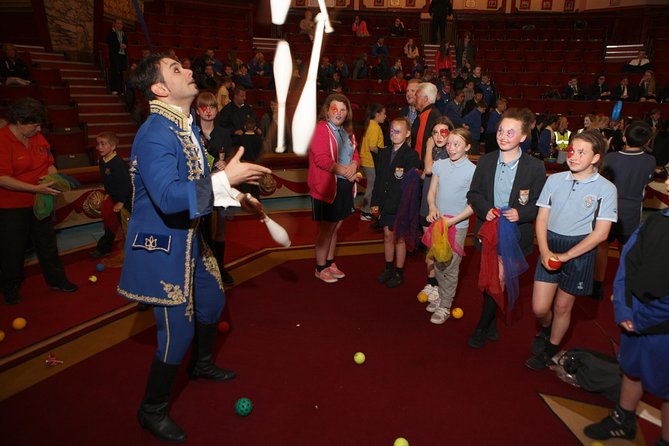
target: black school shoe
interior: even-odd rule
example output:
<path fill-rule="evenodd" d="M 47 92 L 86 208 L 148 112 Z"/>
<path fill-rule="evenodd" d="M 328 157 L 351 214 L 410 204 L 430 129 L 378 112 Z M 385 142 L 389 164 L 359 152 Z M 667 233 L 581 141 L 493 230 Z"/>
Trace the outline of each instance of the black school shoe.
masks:
<path fill-rule="evenodd" d="M 78 286 L 68 281 L 66 281 L 56 285 L 48 285 L 51 289 L 70 293 L 78 290 Z"/>
<path fill-rule="evenodd" d="M 552 359 L 551 355 L 545 351 L 543 351 L 538 354 L 531 357 L 525 361 L 525 366 L 532 370 L 539 371 L 549 367 L 550 366 L 555 364 Z"/>
<path fill-rule="evenodd" d="M 381 284 L 385 284 L 386 283 L 392 278 L 394 274 L 394 270 L 392 269 L 385 269 L 377 278 L 377 282 Z"/>
<path fill-rule="evenodd" d="M 403 284 L 404 280 L 402 275 L 395 271 L 392 276 L 386 283 L 386 287 L 390 288 L 394 288 L 398 287 Z"/>
<path fill-rule="evenodd" d="M 550 334 L 546 334 L 543 330 L 540 330 L 535 336 L 532 342 L 531 347 L 531 351 L 533 355 L 537 355 L 544 351 L 549 342 L 550 338 Z"/>
<path fill-rule="evenodd" d="M 488 334 L 484 330 L 477 328 L 473 334 L 468 340 L 468 344 L 471 348 L 478 349 L 482 348 L 485 343 Z"/>
<path fill-rule="evenodd" d="M 598 440 L 607 440 L 613 438 L 633 439 L 636 434 L 636 416 L 626 416 L 618 406 L 608 414 L 608 416 L 597 423 L 589 425 L 584 428 L 584 433 L 590 438 Z"/>

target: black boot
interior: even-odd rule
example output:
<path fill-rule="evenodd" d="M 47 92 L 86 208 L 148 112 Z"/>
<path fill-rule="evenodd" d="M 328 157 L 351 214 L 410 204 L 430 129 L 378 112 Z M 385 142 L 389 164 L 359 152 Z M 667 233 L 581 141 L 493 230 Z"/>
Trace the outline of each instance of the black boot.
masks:
<path fill-rule="evenodd" d="M 111 254 L 115 238 L 115 234 L 110 231 L 110 230 L 105 228 L 104 234 L 98 241 L 96 248 L 96 250 L 90 253 L 90 257 L 99 258 L 108 256 Z"/>
<path fill-rule="evenodd" d="M 494 337 L 495 333 L 489 331 L 492 324 L 495 324 L 495 318 L 497 307 L 497 305 L 491 296 L 484 292 L 484 299 L 481 317 L 474 332 L 468 342 L 469 346 L 476 349 L 482 348 L 489 336 Z M 496 324 L 492 330 L 496 330 Z M 497 339 L 499 339 L 499 334 L 497 333 Z"/>
<path fill-rule="evenodd" d="M 217 329 L 216 324 L 204 324 L 197 321 L 195 325 L 196 331 L 191 362 L 189 366 L 189 375 L 191 379 L 201 378 L 222 381 L 233 379 L 236 377 L 236 372 L 220 368 L 213 363 L 213 347 Z"/>
<path fill-rule="evenodd" d="M 224 263 L 225 245 L 225 241 L 214 241 L 213 244 L 215 257 L 219 266 L 219 270 L 223 284 L 227 286 L 231 286 L 234 285 L 234 278 L 229 274 L 225 268 Z"/>
<path fill-rule="evenodd" d="M 185 432 L 170 418 L 168 413 L 170 393 L 179 365 L 167 364 L 154 357 L 148 380 L 144 397 L 137 414 L 138 421 L 141 426 L 149 431 L 156 437 L 162 441 L 180 443 L 185 441 L 187 436 Z"/>

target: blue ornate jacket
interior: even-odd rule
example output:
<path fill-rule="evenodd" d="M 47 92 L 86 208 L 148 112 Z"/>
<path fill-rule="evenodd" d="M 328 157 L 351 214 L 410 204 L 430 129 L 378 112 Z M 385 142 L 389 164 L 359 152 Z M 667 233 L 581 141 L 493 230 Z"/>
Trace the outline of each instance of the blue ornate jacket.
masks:
<path fill-rule="evenodd" d="M 134 140 L 131 153 L 131 174 L 133 185 L 133 212 L 129 221 L 125 246 L 125 260 L 117 293 L 126 298 L 150 304 L 172 306 L 187 303 L 192 312 L 192 290 L 195 261 L 194 248 L 200 234 L 198 230 L 200 218 L 212 212 L 213 202 L 212 184 L 206 157 L 200 155 L 202 145 L 197 127 L 193 124 L 192 129 L 199 143 L 199 147 L 192 141 L 187 117 L 176 109 L 159 101 L 150 101 L 150 115 L 140 128 Z M 215 277 L 222 292 L 223 288 L 215 259 L 206 243 L 201 243 L 206 270 Z"/>

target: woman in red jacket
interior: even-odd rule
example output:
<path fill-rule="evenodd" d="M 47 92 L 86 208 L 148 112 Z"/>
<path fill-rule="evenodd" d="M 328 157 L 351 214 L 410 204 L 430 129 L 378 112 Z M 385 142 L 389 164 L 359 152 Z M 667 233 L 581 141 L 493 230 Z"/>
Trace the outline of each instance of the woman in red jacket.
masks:
<path fill-rule="evenodd" d="M 338 92 L 327 96 L 320 113 L 318 123 L 308 150 L 309 158 L 308 184 L 312 201 L 312 219 L 318 222 L 319 228 L 315 244 L 316 264 L 315 276 L 327 283 L 333 283 L 346 276 L 335 264 L 334 257 L 337 239 L 337 233 L 344 219 L 354 212 L 355 183 L 358 179 L 357 170 L 360 161 L 354 136 L 350 132 L 352 120 L 350 103 L 347 97 Z"/>

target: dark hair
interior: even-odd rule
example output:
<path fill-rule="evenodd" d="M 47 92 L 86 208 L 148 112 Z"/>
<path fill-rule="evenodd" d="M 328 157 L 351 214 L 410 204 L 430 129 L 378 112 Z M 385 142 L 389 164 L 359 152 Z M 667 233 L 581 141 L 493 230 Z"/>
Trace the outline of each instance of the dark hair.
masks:
<path fill-rule="evenodd" d="M 352 111 L 349 99 L 343 94 L 339 93 L 331 93 L 325 100 L 321 108 L 318 118 L 319 121 L 326 120 L 328 119 L 328 113 L 331 103 L 335 101 L 344 103 L 347 109 L 347 115 L 343 125 L 344 129 L 350 130 L 352 126 Z"/>
<path fill-rule="evenodd" d="M 453 130 L 455 127 L 452 122 L 449 118 L 445 116 L 442 116 L 436 119 L 430 130 L 431 131 L 438 125 L 444 125 L 448 126 L 449 130 Z"/>
<path fill-rule="evenodd" d="M 238 95 L 238 94 L 242 92 L 246 92 L 247 90 L 244 86 L 240 85 L 236 85 L 233 89 L 232 93 L 232 97 L 234 97 Z"/>
<path fill-rule="evenodd" d="M 16 100 L 10 107 L 7 114 L 7 119 L 10 124 L 41 124 L 45 122 L 47 117 L 46 109 L 42 103 L 34 98 L 27 97 Z"/>
<path fill-rule="evenodd" d="M 138 62 L 137 66 L 130 76 L 130 84 L 141 92 L 148 101 L 157 98 L 151 90 L 151 86 L 164 81 L 160 69 L 160 63 L 162 59 L 170 57 L 165 53 L 160 52 L 158 53 L 153 53 L 143 58 Z"/>
<path fill-rule="evenodd" d="M 604 156 L 607 151 L 608 147 L 608 143 L 602 133 L 597 130 L 585 130 L 578 134 L 573 137 L 572 142 L 578 139 L 590 144 L 592 147 L 594 153 L 600 155 L 600 159 L 596 164 L 597 169 L 600 169 L 604 161 Z"/>
<path fill-rule="evenodd" d="M 534 116 L 531 111 L 527 108 L 520 109 L 514 108 L 508 108 L 502 115 L 499 121 L 498 125 L 505 119 L 512 119 L 521 122 L 521 130 L 524 135 L 529 135 L 531 131 L 530 126 Z"/>
<path fill-rule="evenodd" d="M 624 135 L 627 146 L 637 148 L 642 147 L 648 143 L 653 133 L 651 127 L 645 122 L 637 120 L 629 124 L 624 131 Z"/>
<path fill-rule="evenodd" d="M 548 114 L 544 120 L 544 127 L 548 125 L 549 125 L 553 124 L 559 120 L 559 116 L 554 114 Z"/>
<path fill-rule="evenodd" d="M 249 131 L 255 130 L 256 126 L 257 128 L 257 123 L 254 117 L 252 116 L 248 116 L 245 121 L 244 125 L 246 130 Z"/>
<path fill-rule="evenodd" d="M 370 103 L 367 108 L 364 126 L 364 132 L 366 132 L 368 128 L 370 121 L 375 119 L 376 115 L 386 108 L 378 103 Z"/>

